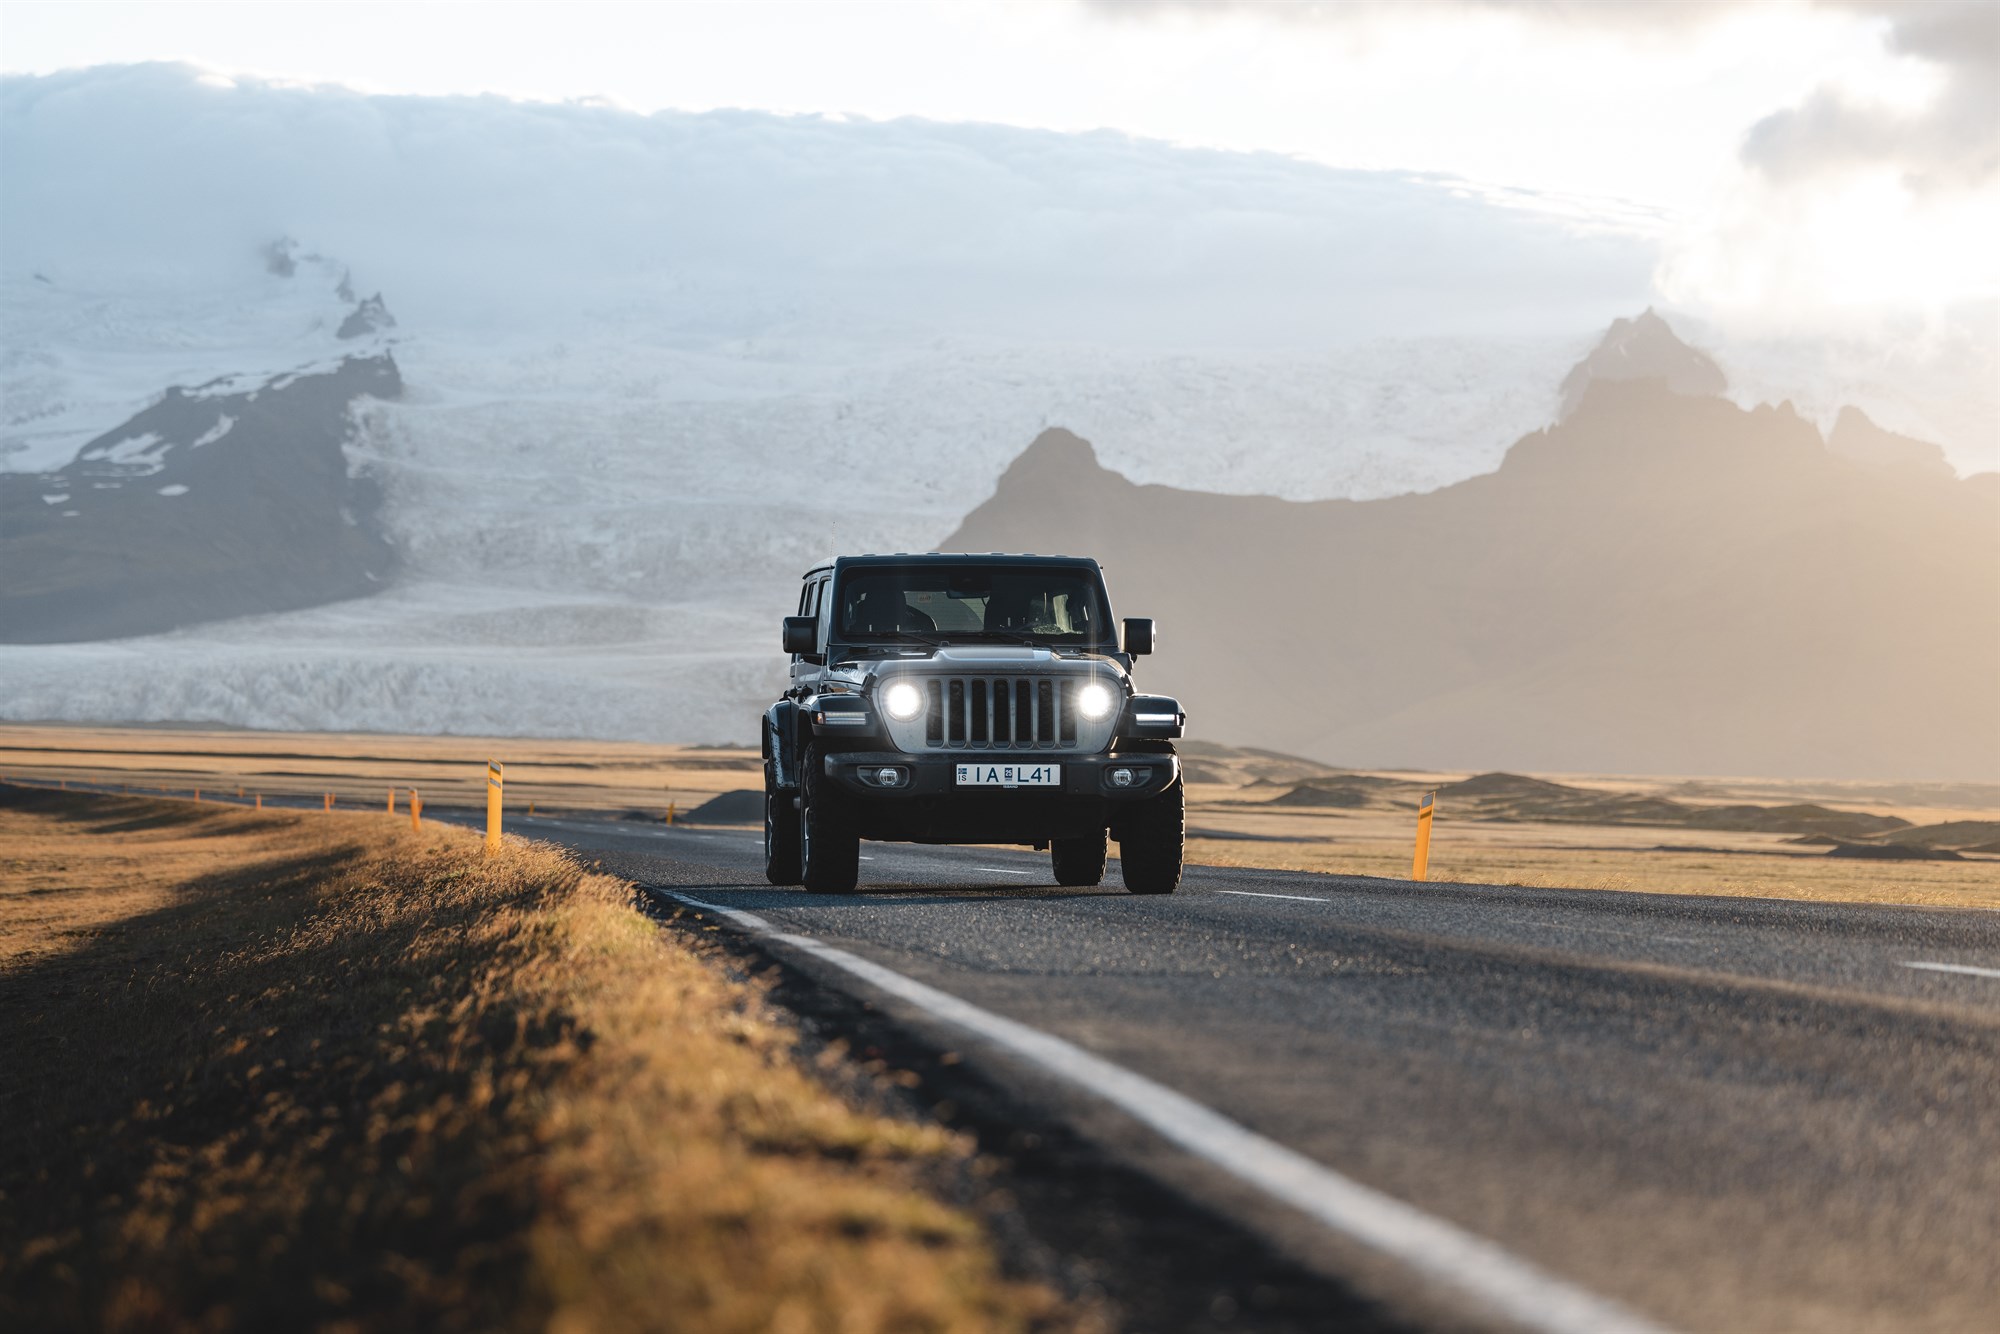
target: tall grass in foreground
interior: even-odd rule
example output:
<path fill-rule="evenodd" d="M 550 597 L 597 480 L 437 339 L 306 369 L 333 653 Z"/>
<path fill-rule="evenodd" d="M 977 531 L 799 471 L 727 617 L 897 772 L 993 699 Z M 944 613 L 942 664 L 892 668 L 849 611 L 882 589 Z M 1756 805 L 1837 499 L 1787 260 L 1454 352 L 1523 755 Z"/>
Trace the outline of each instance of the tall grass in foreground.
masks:
<path fill-rule="evenodd" d="M 798 1067 L 789 1034 L 766 1013 L 760 995 L 632 910 L 630 886 L 586 871 L 548 847 L 515 844 L 489 860 L 468 831 L 412 830 L 386 817 L 275 813 L 0 789 L 0 907 L 13 925 L 0 991 L 0 1319 L 4 1328 L 493 1328 L 737 1330 L 969 1330 L 1071 1326 L 1076 1318 L 1043 1289 L 1003 1278 L 978 1223 L 925 1187 L 974 1168 L 966 1146 L 938 1128 L 857 1112 Z"/>

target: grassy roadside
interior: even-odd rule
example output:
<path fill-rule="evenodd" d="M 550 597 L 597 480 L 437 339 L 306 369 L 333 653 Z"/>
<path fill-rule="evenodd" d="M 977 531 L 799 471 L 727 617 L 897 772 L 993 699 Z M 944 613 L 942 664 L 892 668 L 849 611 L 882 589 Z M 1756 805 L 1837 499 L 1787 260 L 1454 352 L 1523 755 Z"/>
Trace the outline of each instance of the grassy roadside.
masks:
<path fill-rule="evenodd" d="M 1434 834 L 1428 878 L 1434 882 L 1690 895 L 1719 898 L 1747 897 L 1865 905 L 2000 909 L 2000 860 L 1890 863 L 1840 859 L 1774 846 L 1776 839 L 1709 837 L 1719 846 L 1669 850 L 1611 843 L 1626 831 L 1584 830 L 1611 845 L 1590 845 L 1573 830 L 1551 831 L 1548 845 L 1535 842 L 1539 829 L 1486 830 L 1441 819 Z M 1249 843 L 1190 838 L 1186 856 L 1193 863 L 1405 879 L 1411 874 L 1412 840 L 1383 838 L 1371 827 L 1357 836 L 1344 831 L 1328 842 L 1276 841 Z M 1639 831 L 1646 840 L 1659 839 L 1659 831 Z"/>
<path fill-rule="evenodd" d="M 736 980 L 631 910 L 630 888 L 537 845 L 514 844 L 490 860 L 469 832 L 378 817 L 285 813 L 0 788 L 0 1125 L 0 1326 L 108 1328 L 376 1327 L 747 1330 L 970 1330 L 1073 1327 L 1082 1319 L 1042 1288 L 1003 1277 L 977 1220 L 927 1187 L 978 1170 L 965 1145 L 941 1130 L 855 1110 L 807 1073 L 756 987 Z"/>

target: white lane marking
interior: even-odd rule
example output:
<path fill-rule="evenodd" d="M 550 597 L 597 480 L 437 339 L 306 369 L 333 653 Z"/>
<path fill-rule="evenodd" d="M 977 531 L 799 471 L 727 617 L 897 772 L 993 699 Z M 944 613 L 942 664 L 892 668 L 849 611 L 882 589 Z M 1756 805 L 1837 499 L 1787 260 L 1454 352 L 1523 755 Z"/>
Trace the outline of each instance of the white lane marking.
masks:
<path fill-rule="evenodd" d="M 970 869 L 977 871 L 1015 875 L 1031 875 L 1036 872 L 1029 870 L 1020 870 L 1007 868 L 986 866 L 977 866 Z"/>
<path fill-rule="evenodd" d="M 1344 1176 L 1233 1121 L 1162 1084 L 1096 1056 L 1067 1041 L 979 1007 L 851 953 L 809 937 L 778 931 L 764 918 L 664 889 L 657 892 L 811 955 L 1041 1067 L 1053 1075 L 1117 1107 L 1177 1145 L 1330 1228 L 1385 1253 L 1431 1279 L 1473 1297 L 1524 1328 L 1555 1334 L 1661 1334 L 1663 1328 L 1611 1301 L 1576 1287 L 1486 1240 Z"/>
<path fill-rule="evenodd" d="M 1993 978 L 2000 978 L 2000 968 L 1990 968 L 1976 966 L 1923 961 L 1907 961 L 1901 965 L 1907 968 L 1961 974 Z"/>
<path fill-rule="evenodd" d="M 1330 902 L 1328 898 L 1284 894 L 1222 889 L 1213 891 L 1217 893 L 1245 896 L 1325 903 Z"/>

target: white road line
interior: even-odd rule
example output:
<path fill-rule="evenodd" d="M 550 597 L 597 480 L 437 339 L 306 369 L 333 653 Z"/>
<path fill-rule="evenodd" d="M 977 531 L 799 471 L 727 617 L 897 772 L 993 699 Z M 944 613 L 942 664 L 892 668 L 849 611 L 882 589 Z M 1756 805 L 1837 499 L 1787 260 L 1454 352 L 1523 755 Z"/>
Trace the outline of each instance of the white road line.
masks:
<path fill-rule="evenodd" d="M 1016 875 L 1031 875 L 1036 873 L 1030 870 L 1020 870 L 1007 868 L 986 866 L 977 866 L 969 869 L 976 871 Z"/>
<path fill-rule="evenodd" d="M 1907 968 L 1961 974 L 2000 979 L 2000 968 L 1994 968 L 1926 961 L 1907 961 L 1901 965 Z"/>
<path fill-rule="evenodd" d="M 1330 902 L 1328 898 L 1307 896 L 1222 889 L 1213 891 L 1217 893 L 1245 896 L 1325 903 Z"/>
<path fill-rule="evenodd" d="M 1124 1111 L 1175 1144 L 1328 1227 L 1388 1255 L 1429 1278 L 1473 1298 L 1522 1327 L 1552 1334 L 1660 1334 L 1661 1327 L 1613 1302 L 1572 1285 L 1484 1239 L 1342 1175 L 1235 1122 L 1172 1089 L 1094 1055 L 1065 1040 L 981 1008 L 856 955 L 808 937 L 779 931 L 767 919 L 663 889 L 660 893 L 813 956 L 1023 1059 Z"/>

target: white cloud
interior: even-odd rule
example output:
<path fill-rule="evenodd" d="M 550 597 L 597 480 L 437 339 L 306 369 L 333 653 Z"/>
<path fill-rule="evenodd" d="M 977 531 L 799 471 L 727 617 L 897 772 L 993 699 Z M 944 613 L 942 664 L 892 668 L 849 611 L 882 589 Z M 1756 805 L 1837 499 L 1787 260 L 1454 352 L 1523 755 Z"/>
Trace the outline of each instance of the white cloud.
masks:
<path fill-rule="evenodd" d="M 240 78 L 218 87 L 187 66 L 137 66 L 0 82 L 0 142 L 10 180 L 0 207 L 7 270 L 235 271 L 243 256 L 281 233 L 298 236 L 351 264 L 362 290 L 384 289 L 397 316 L 418 329 L 584 320 L 644 309 L 654 327 L 755 330 L 799 322 L 1200 345 L 1281 344 L 1367 335 L 1587 328 L 1645 300 L 1651 254 L 1646 244 L 1470 197 L 1450 181 L 1405 174 L 1334 170 L 1281 156 L 1187 150 L 1107 132 L 1082 135 L 910 120 L 875 122 L 741 112 L 638 114 L 597 105 L 520 103 L 497 98 L 383 97 Z"/>
<path fill-rule="evenodd" d="M 1980 187 L 2000 176 L 2000 6 L 1986 0 L 1846 0 L 1838 6 L 1867 15 L 1882 27 L 1885 49 L 1927 67 L 1938 76 L 1926 96 L 1913 106 L 1832 83 L 1820 85 L 1803 102 L 1770 115 L 1751 128 L 1744 144 L 1743 159 L 1776 182 L 1879 168 L 1892 169 L 1915 193 L 1930 193 Z"/>

